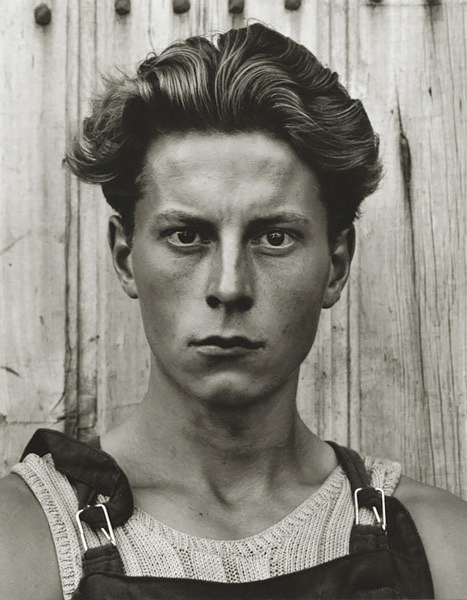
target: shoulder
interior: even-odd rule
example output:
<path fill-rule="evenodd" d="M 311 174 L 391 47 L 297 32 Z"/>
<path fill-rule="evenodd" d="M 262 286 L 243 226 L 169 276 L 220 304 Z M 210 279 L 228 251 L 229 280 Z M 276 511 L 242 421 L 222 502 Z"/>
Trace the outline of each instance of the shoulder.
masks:
<path fill-rule="evenodd" d="M 424 546 L 430 567 L 436 597 L 445 598 L 467 598 L 467 503 L 447 491 L 423 484 L 403 475 L 393 495 L 404 504 L 410 513 L 415 523 Z"/>
<path fill-rule="evenodd" d="M 26 484 L 18 475 L 12 474 L 0 480 L 0 597 L 13 600 L 33 597 L 37 600 L 57 600 L 62 598 L 59 572 L 54 545 L 45 514 L 31 491 Z"/>

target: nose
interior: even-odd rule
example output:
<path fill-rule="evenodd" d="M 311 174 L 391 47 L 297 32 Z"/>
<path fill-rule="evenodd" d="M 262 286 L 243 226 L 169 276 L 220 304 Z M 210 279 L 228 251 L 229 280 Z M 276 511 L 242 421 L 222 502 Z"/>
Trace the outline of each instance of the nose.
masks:
<path fill-rule="evenodd" d="M 212 309 L 221 308 L 231 311 L 245 312 L 253 306 L 253 281 L 249 257 L 240 240 L 236 240 L 234 235 L 226 236 L 218 246 L 211 257 L 210 269 L 206 293 L 206 302 Z"/>

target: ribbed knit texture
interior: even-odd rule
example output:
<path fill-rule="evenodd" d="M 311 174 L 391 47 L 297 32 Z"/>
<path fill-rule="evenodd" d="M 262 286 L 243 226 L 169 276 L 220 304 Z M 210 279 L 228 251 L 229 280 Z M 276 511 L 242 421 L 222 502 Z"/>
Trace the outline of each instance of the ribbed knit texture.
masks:
<path fill-rule="evenodd" d="M 350 533 L 354 518 L 354 504 L 347 477 L 340 466 L 330 474 L 321 487 L 284 519 L 259 534 L 244 539 L 224 541 L 200 538 L 182 533 L 158 521 L 137 507 L 128 522 L 114 531 L 126 575 L 195 578 L 225 582 L 244 582 L 273 577 L 312 567 L 348 554 Z M 16 465 L 12 471 L 22 477 L 35 494 L 47 517 L 56 547 L 64 599 L 69 600 L 82 575 L 81 561 L 83 550 L 75 518 L 78 509 L 76 495 L 68 480 L 56 470 L 50 454 L 42 458 L 30 453 L 23 462 Z M 397 462 L 366 457 L 365 462 L 373 486 L 382 488 L 387 496 L 392 494 L 400 478 L 401 467 Z M 102 534 L 97 534 L 84 524 L 88 545 L 92 546 L 107 542 Z M 374 523 L 374 515 L 370 510 L 360 509 L 361 523 Z"/>

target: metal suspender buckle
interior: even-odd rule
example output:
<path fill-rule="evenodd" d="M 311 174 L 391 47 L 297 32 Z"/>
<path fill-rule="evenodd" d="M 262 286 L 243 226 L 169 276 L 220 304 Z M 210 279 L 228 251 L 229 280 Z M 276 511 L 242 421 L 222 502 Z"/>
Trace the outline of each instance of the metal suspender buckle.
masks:
<path fill-rule="evenodd" d="M 382 488 L 371 488 L 380 494 L 381 498 L 381 506 L 382 514 L 380 515 L 375 505 L 371 507 L 375 515 L 378 524 L 384 532 L 387 529 L 386 518 L 385 495 Z M 359 523 L 359 512 L 358 495 L 364 488 L 357 488 L 354 493 L 355 519 L 355 524 L 358 525 Z"/>
<path fill-rule="evenodd" d="M 97 504 L 92 507 L 98 507 L 102 509 L 104 513 L 105 518 L 107 525 L 107 531 L 101 526 L 101 530 L 104 534 L 110 543 L 116 546 L 116 542 L 114 533 L 109 516 L 106 506 L 103 504 Z M 90 505 L 84 508 L 77 511 L 76 515 L 76 519 L 84 549 L 86 551 L 88 550 L 88 546 L 85 537 L 82 522 L 80 515 L 86 508 L 90 508 Z"/>

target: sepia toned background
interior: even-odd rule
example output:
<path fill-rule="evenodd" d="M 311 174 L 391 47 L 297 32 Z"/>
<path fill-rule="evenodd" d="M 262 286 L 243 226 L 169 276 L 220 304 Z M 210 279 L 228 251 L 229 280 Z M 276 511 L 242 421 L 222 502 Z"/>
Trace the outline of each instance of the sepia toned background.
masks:
<path fill-rule="evenodd" d="M 378 192 L 366 202 L 357 229 L 358 242 L 351 280 L 338 306 L 324 313 L 316 345 L 302 368 L 298 402 L 304 419 L 316 433 L 361 451 L 402 461 L 405 473 L 467 497 L 466 297 L 467 287 L 466 230 L 467 2 L 460 0 L 281 0 L 247 0 L 243 3 L 224 0 L 133 0 L 129 2 L 113 0 L 48 0 L 49 13 L 31 0 L 8 0 L 2 4 L 0 48 L 1 205 L 0 219 L 0 474 L 17 461 L 30 435 L 38 427 L 55 427 L 86 440 L 124 418 L 145 392 L 149 355 L 139 321 L 138 304 L 123 295 L 111 268 L 106 241 L 108 210 L 98 188 L 79 184 L 63 165 L 65 149 L 80 119 L 88 112 L 91 94 L 102 74 L 131 69 L 151 50 L 160 50 L 170 42 L 194 34 L 222 31 L 255 18 L 302 42 L 339 75 L 354 97 L 361 98 L 380 137 L 386 176 Z"/>

